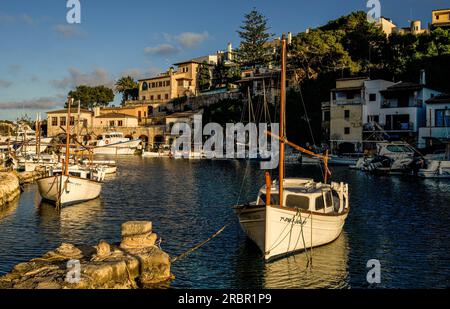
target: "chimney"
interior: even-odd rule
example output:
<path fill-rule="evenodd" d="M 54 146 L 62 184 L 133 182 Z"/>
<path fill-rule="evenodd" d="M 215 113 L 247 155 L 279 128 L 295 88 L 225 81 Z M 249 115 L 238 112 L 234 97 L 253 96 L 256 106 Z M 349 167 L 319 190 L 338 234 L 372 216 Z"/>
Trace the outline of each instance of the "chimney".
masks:
<path fill-rule="evenodd" d="M 420 84 L 422 85 L 426 85 L 426 72 L 423 68 L 420 72 Z"/>
<path fill-rule="evenodd" d="M 292 33 L 290 32 L 288 32 L 287 41 L 287 43 L 289 46 L 292 42 Z"/>

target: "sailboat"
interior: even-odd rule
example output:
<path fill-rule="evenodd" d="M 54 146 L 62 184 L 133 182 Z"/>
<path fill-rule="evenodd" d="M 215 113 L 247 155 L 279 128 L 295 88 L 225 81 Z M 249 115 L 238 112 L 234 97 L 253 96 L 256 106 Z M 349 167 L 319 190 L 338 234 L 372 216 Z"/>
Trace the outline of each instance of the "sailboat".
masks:
<path fill-rule="evenodd" d="M 50 176 L 40 179 L 37 181 L 39 192 L 42 198 L 47 201 L 55 204 L 59 208 L 66 205 L 76 204 L 97 198 L 100 194 L 102 186 L 102 181 L 105 174 L 97 169 L 97 170 L 87 168 L 71 167 L 69 165 L 70 122 L 67 121 L 66 136 L 65 158 L 61 168 L 52 169 L 50 172 Z M 68 104 L 68 119 L 70 119 L 70 111 L 73 99 L 69 99 Z"/>
<path fill-rule="evenodd" d="M 265 260 L 268 261 L 297 252 L 306 250 L 332 242 L 340 236 L 349 212 L 349 201 L 348 184 L 332 182 L 328 184 L 327 179 L 330 174 L 328 167 L 328 152 L 324 156 L 311 152 L 288 141 L 285 135 L 286 65 L 286 40 L 284 36 L 281 41 L 282 47 L 281 93 L 280 116 L 280 137 L 268 132 L 280 140 L 279 180 L 271 182 L 270 172 L 266 172 L 266 184 L 259 189 L 256 201 L 249 204 L 235 206 L 234 210 L 238 217 L 241 226 L 250 239 L 254 241 L 262 252 Z M 312 179 L 292 178 L 284 179 L 284 154 L 285 144 L 307 154 L 323 160 L 325 165 L 324 182 L 316 182 Z"/>

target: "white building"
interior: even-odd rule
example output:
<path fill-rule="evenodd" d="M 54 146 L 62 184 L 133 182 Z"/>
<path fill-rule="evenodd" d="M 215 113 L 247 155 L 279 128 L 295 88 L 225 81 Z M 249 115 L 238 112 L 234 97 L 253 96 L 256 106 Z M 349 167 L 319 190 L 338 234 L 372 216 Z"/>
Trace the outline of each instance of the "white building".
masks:
<path fill-rule="evenodd" d="M 419 128 L 419 147 L 425 147 L 425 138 L 431 137 L 436 138 L 450 138 L 450 94 L 436 96 L 426 101 L 426 126 Z"/>
<path fill-rule="evenodd" d="M 419 128 L 425 126 L 426 118 L 426 114 L 425 102 L 431 98 L 440 94 L 440 92 L 428 88 L 421 84 L 406 82 L 400 82 L 380 92 L 382 101 L 379 116 L 379 123 L 388 134 L 402 136 L 417 137 Z"/>
<path fill-rule="evenodd" d="M 383 80 L 370 80 L 364 82 L 364 98 L 363 105 L 362 120 L 363 124 L 374 123 L 372 122 L 380 123 L 380 114 L 382 103 L 382 97 L 380 92 L 395 84 L 395 83 L 389 81 Z"/>

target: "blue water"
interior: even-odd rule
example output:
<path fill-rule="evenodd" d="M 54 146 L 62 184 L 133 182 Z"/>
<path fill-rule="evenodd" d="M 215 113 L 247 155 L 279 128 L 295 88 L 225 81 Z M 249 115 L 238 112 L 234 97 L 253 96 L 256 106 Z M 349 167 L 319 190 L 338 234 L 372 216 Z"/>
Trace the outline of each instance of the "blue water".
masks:
<path fill-rule="evenodd" d="M 234 161 L 195 161 L 131 157 L 118 158 L 118 175 L 109 178 L 104 185 L 101 197 L 94 201 L 64 208 L 59 214 L 51 205 L 42 204 L 35 185 L 28 186 L 16 202 L 0 211 L 0 274 L 9 271 L 15 264 L 41 255 L 57 246 L 62 242 L 95 244 L 101 238 L 113 243 L 120 240 L 120 224 L 129 220 L 153 220 L 154 231 L 162 238 L 162 248 L 174 257 L 206 239 L 227 223 L 232 223 L 222 234 L 187 258 L 172 265 L 172 271 L 176 277 L 171 286 L 177 288 L 364 288 L 368 287 L 391 288 L 450 288 L 450 181 L 426 180 L 403 177 L 381 177 L 341 168 L 333 168 L 333 180 L 349 182 L 351 210 L 342 234 L 335 242 L 313 250 L 313 268 L 306 268 L 306 255 L 302 253 L 267 264 L 263 262 L 257 247 L 242 232 L 231 207 L 237 203 L 254 200 L 257 191 L 264 181 L 264 176 L 258 164 Z M 320 179 L 320 170 L 314 166 L 287 165 L 287 176 Z M 371 259 L 379 259 L 381 266 L 381 283 L 369 285 L 366 280 L 366 262 Z"/>

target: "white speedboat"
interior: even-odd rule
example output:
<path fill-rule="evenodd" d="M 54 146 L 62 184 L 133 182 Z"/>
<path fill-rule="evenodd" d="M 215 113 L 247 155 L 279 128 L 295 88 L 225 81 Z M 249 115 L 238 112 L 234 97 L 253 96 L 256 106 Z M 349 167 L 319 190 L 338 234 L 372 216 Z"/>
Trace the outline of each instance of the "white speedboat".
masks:
<path fill-rule="evenodd" d="M 94 169 L 84 169 L 77 167 L 73 168 L 69 167 L 68 174 L 62 173 L 62 169 L 52 169 L 49 176 L 38 180 L 37 183 L 40 195 L 45 200 L 61 207 L 64 206 L 79 203 L 97 198 L 100 194 L 104 177 L 104 173 L 99 173 L 99 171 Z"/>
<path fill-rule="evenodd" d="M 282 49 L 281 89 L 280 118 L 280 137 L 269 132 L 270 136 L 280 139 L 279 164 L 279 181 L 271 182 L 269 172 L 266 172 L 266 185 L 259 190 L 256 201 L 246 205 L 235 206 L 234 210 L 238 217 L 241 226 L 250 239 L 254 241 L 262 252 L 266 261 L 300 251 L 307 250 L 313 247 L 324 245 L 333 241 L 341 234 L 346 219 L 349 212 L 349 206 L 348 185 L 343 183 L 327 183 L 327 178 L 330 173 L 328 169 L 328 151 L 325 156 L 319 155 L 289 142 L 285 135 L 285 106 L 286 90 L 285 86 L 286 80 L 286 38 L 281 39 Z M 310 179 L 293 178 L 289 179 L 284 179 L 284 155 L 285 143 L 297 150 L 324 161 L 325 168 L 324 183 L 314 181 Z"/>
<path fill-rule="evenodd" d="M 141 142 L 141 139 L 130 139 L 123 136 L 123 133 L 119 132 L 110 132 L 108 133 L 104 133 L 99 136 L 97 140 L 92 141 L 88 141 L 85 146 L 92 149 L 94 154 L 119 155 L 134 155 Z"/>
<path fill-rule="evenodd" d="M 428 178 L 450 178 L 450 141 L 446 141 L 446 152 L 440 155 L 440 159 L 437 155 L 425 156 L 425 164 L 424 168 L 420 169 L 417 174 L 419 177 Z"/>
<path fill-rule="evenodd" d="M 150 151 L 142 151 L 142 157 L 172 157 L 171 145 L 163 145 L 156 149 L 154 149 Z"/>

